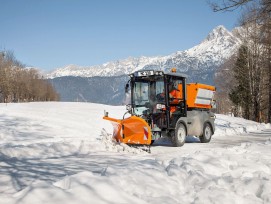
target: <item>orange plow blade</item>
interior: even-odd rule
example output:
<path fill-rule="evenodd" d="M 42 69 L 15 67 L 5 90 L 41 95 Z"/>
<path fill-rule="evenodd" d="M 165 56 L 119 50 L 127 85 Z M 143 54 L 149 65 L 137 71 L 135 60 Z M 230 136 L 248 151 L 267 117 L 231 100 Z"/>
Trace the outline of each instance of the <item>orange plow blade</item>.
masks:
<path fill-rule="evenodd" d="M 124 120 L 112 118 L 106 116 L 102 119 L 108 120 L 112 123 L 114 130 L 113 135 L 116 140 L 116 141 L 121 142 L 128 144 L 132 144 L 149 145 L 151 144 L 151 129 L 147 122 L 143 119 L 139 117 L 133 116 L 123 119 Z"/>

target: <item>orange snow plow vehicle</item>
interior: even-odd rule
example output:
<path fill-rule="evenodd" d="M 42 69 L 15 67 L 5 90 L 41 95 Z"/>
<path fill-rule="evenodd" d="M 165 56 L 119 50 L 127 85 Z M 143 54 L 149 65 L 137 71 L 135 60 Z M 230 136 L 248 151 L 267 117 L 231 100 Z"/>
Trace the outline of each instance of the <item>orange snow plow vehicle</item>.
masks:
<path fill-rule="evenodd" d="M 174 146 L 182 146 L 185 142 L 186 135 L 191 135 L 199 137 L 200 141 L 203 143 L 209 142 L 215 130 L 214 122 L 215 116 L 212 110 L 215 87 L 208 85 L 196 83 L 192 83 L 186 84 L 186 76 L 175 72 L 166 73 L 162 71 L 146 70 L 142 71 L 138 71 L 129 75 L 130 79 L 126 85 L 126 93 L 130 93 L 130 103 L 125 107 L 131 116 L 121 119 L 110 118 L 106 111 L 103 119 L 108 120 L 112 123 L 114 130 L 113 137 L 119 142 L 138 145 L 150 145 L 156 140 L 163 136 L 169 136 Z"/>

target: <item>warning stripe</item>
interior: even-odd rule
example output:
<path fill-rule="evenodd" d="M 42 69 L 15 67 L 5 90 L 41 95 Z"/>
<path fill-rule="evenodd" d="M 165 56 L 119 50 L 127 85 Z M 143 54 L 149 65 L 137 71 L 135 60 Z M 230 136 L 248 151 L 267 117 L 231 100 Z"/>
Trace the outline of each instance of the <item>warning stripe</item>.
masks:
<path fill-rule="evenodd" d="M 144 129 L 144 140 L 148 140 L 148 128 L 146 127 L 142 128 Z"/>

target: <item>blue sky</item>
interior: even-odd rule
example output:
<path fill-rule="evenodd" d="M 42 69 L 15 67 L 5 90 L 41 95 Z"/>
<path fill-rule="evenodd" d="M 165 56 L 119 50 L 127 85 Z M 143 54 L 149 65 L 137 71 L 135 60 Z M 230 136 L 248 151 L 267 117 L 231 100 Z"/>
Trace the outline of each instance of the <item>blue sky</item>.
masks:
<path fill-rule="evenodd" d="M 28 66 L 34 66 L 47 71 L 70 64 L 75 64 L 83 66 L 87 66 L 96 65 L 129 57 L 167 55 L 177 51 L 188 49 L 201 42 L 208 34 L 212 29 L 219 25 L 223 25 L 229 30 L 238 25 L 239 11 L 219 13 L 214 13 L 211 9 L 206 0 L 0 0 L 0 50 L 12 50 L 17 59 Z"/>

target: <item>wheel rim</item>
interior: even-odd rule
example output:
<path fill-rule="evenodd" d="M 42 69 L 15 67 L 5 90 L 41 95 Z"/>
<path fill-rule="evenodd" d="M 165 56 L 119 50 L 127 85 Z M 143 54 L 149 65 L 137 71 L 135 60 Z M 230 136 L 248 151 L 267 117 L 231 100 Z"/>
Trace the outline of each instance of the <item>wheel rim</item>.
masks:
<path fill-rule="evenodd" d="M 212 134 L 212 131 L 209 125 L 207 125 L 205 129 L 205 134 L 204 134 L 206 139 L 210 139 Z"/>
<path fill-rule="evenodd" d="M 179 141 L 183 141 L 185 138 L 185 132 L 184 127 L 183 129 L 182 127 L 178 129 L 177 136 Z"/>

